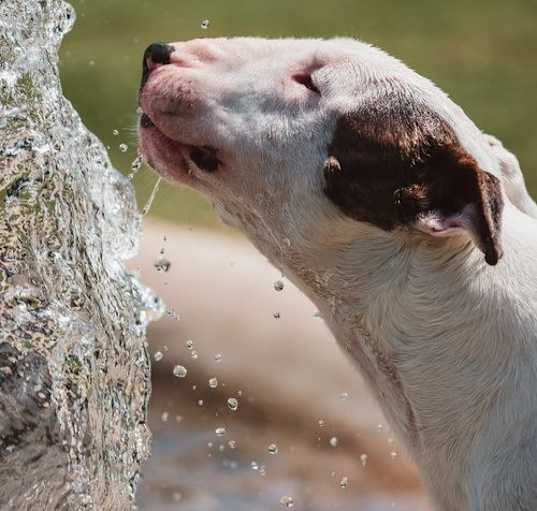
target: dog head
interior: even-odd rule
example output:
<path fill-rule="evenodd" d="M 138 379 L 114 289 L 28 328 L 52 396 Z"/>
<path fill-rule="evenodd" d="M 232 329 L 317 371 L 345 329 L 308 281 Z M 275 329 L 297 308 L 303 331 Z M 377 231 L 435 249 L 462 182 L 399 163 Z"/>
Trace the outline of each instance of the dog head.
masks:
<path fill-rule="evenodd" d="M 501 241 L 502 191 L 499 179 L 482 167 L 462 144 L 460 134 L 466 130 L 478 139 L 483 136 L 459 108 L 431 83 L 380 50 L 350 39 L 318 40 L 271 40 L 239 38 L 235 39 L 206 39 L 180 43 L 150 45 L 144 56 L 144 71 L 140 93 L 140 149 L 151 166 L 167 179 L 189 185 L 207 195 L 224 221 L 242 229 L 251 237 L 278 244 L 283 240 L 312 243 L 317 229 L 326 228 L 344 218 L 389 232 L 405 230 L 435 237 L 468 235 L 493 266 L 502 255 Z"/>

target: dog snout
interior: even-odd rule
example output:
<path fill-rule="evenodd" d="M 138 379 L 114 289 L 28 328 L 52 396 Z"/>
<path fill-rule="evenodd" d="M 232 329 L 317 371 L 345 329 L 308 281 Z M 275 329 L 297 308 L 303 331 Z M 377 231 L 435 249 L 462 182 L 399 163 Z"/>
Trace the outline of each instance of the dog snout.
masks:
<path fill-rule="evenodd" d="M 165 65 L 170 63 L 170 56 L 175 51 L 174 47 L 168 44 L 160 42 L 156 42 L 148 46 L 144 52 L 142 70 L 142 78 L 140 88 L 141 90 L 147 81 L 151 71 L 160 65 Z"/>

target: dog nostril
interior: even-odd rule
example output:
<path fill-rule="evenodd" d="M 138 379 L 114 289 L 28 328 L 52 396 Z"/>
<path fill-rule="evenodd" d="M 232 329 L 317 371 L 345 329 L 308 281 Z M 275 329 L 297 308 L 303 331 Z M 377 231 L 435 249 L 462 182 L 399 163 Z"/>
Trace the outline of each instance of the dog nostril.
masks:
<path fill-rule="evenodd" d="M 158 65 L 165 65 L 170 63 L 170 55 L 175 51 L 174 47 L 165 43 L 158 42 L 150 45 L 145 50 L 143 58 L 143 71 L 142 75 L 141 88 L 144 86 L 149 76 L 150 71 Z"/>

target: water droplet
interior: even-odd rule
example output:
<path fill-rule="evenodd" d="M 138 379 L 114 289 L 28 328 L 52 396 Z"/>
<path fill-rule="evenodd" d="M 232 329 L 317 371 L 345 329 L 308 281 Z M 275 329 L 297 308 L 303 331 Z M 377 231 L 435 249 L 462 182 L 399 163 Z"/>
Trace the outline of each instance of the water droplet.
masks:
<path fill-rule="evenodd" d="M 131 181 L 138 172 L 142 166 L 144 162 L 144 160 L 143 156 L 139 154 L 132 162 L 131 165 L 131 173 L 127 176 Z"/>
<path fill-rule="evenodd" d="M 221 362 L 223 358 L 223 355 L 220 353 L 216 353 L 218 354 L 215 354 L 214 358 L 217 363 Z"/>
<path fill-rule="evenodd" d="M 169 413 L 166 411 L 164 411 L 161 416 L 162 423 L 163 422 L 167 422 L 169 417 Z"/>
<path fill-rule="evenodd" d="M 200 26 L 203 30 L 207 30 L 208 29 L 210 24 L 210 20 L 206 19 L 202 21 Z"/>
<path fill-rule="evenodd" d="M 273 443 L 268 446 L 268 451 L 271 455 L 275 455 L 278 454 L 279 450 L 276 444 Z"/>
<path fill-rule="evenodd" d="M 112 133 L 113 133 L 114 136 L 118 136 L 119 135 L 119 131 L 116 129 L 114 129 Z"/>
<path fill-rule="evenodd" d="M 288 508 L 293 508 L 294 504 L 294 501 L 292 497 L 288 496 L 282 496 L 280 500 L 280 504 Z"/>
<path fill-rule="evenodd" d="M 128 145 L 124 143 L 123 143 L 119 145 L 119 150 L 124 153 L 127 152 L 128 148 Z"/>
<path fill-rule="evenodd" d="M 320 419 L 319 418 L 318 423 L 320 427 L 324 427 L 326 425 L 326 421 L 324 419 Z"/>
<path fill-rule="evenodd" d="M 339 397 L 340 397 L 341 400 L 347 400 L 349 397 L 349 393 L 347 392 L 342 392 Z"/>
<path fill-rule="evenodd" d="M 256 471 L 260 468 L 259 467 L 256 461 L 252 461 L 251 464 L 251 466 L 252 470 Z"/>
<path fill-rule="evenodd" d="M 171 262 L 168 260 L 164 258 L 159 258 L 154 264 L 155 269 L 159 272 L 168 272 L 171 266 Z"/>
<path fill-rule="evenodd" d="M 239 404 L 237 399 L 235 398 L 231 398 L 231 397 L 227 399 L 227 404 L 230 410 L 235 411 L 237 411 Z"/>
<path fill-rule="evenodd" d="M 214 378 L 209 379 L 209 384 L 210 388 L 217 388 L 218 384 L 218 382 L 217 378 L 213 377 Z"/>
<path fill-rule="evenodd" d="M 201 399 L 199 400 L 198 401 L 198 406 L 202 406 L 204 405 L 204 401 Z"/>
<path fill-rule="evenodd" d="M 364 453 L 365 454 L 361 454 L 360 459 L 362 466 L 365 467 L 367 463 L 368 457 L 368 455 Z"/>
<path fill-rule="evenodd" d="M 185 345 L 188 350 L 192 350 L 193 346 L 193 341 L 189 339 L 189 340 L 186 341 Z"/>
<path fill-rule="evenodd" d="M 399 454 L 395 451 L 391 451 L 390 453 L 390 457 L 393 459 L 395 459 L 398 455 Z"/>
<path fill-rule="evenodd" d="M 176 365 L 173 369 L 173 374 L 178 378 L 185 378 L 187 374 L 187 370 L 184 366 L 178 365 Z"/>
<path fill-rule="evenodd" d="M 348 484 L 348 478 L 349 477 L 345 476 L 340 480 L 340 487 L 344 489 L 347 488 Z"/>
<path fill-rule="evenodd" d="M 274 282 L 274 289 L 279 292 L 280 290 L 281 292 L 284 288 L 284 283 L 280 280 L 278 280 Z"/>
<path fill-rule="evenodd" d="M 228 445 L 231 449 L 235 449 L 237 445 L 236 446 L 236 441 L 232 440 L 230 440 L 228 441 Z"/>
<path fill-rule="evenodd" d="M 157 363 L 158 362 L 162 360 L 164 356 L 162 352 L 158 351 L 154 353 L 154 359 Z"/>
<path fill-rule="evenodd" d="M 338 446 L 338 438 L 335 436 L 334 436 L 330 438 L 329 443 L 334 448 Z"/>
<path fill-rule="evenodd" d="M 180 502 L 182 499 L 182 494 L 179 492 L 174 492 L 172 496 L 172 497 L 175 502 Z"/>
<path fill-rule="evenodd" d="M 176 419 L 175 417 L 177 423 L 181 423 L 183 419 L 184 418 L 180 415 L 176 415 Z"/>
<path fill-rule="evenodd" d="M 198 359 L 198 355 L 199 355 L 197 351 L 196 350 L 192 350 L 191 354 L 191 358 L 194 359 Z"/>
<path fill-rule="evenodd" d="M 275 312 L 273 315 L 274 318 L 276 319 L 280 319 L 280 317 L 281 317 L 279 312 Z"/>
<path fill-rule="evenodd" d="M 224 436 L 226 433 L 226 429 L 223 427 L 220 427 L 216 428 L 215 432 L 217 436 Z"/>

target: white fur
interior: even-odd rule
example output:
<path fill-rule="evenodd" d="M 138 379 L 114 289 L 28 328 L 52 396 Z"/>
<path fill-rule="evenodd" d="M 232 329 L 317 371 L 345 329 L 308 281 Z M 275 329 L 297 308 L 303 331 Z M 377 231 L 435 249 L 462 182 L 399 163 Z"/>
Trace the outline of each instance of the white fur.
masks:
<path fill-rule="evenodd" d="M 518 162 L 495 138 L 483 134 L 456 104 L 430 82 L 378 49 L 350 39 L 318 40 L 268 40 L 243 38 L 204 40 L 176 44 L 171 66 L 162 66 L 153 73 L 141 97 L 141 105 L 165 136 L 187 144 L 216 146 L 226 167 L 210 175 L 187 161 L 185 170 L 174 166 L 152 134 L 141 129 L 141 147 L 156 169 L 209 195 L 222 219 L 238 228 L 316 304 L 341 347 L 352 357 L 377 397 L 387 417 L 414 458 L 438 511 L 533 511 L 537 509 L 537 222 L 537 206 L 527 194 Z M 439 238 L 417 231 L 398 230 L 390 233 L 344 216 L 324 195 L 322 168 L 337 120 L 343 113 L 355 111 L 365 97 L 375 96 L 379 84 L 407 91 L 436 112 L 452 127 L 463 146 L 477 161 L 481 168 L 501 178 L 505 191 L 502 237 L 504 256 L 496 267 L 489 267 L 468 235 L 456 228 L 453 236 Z M 322 94 L 318 97 L 291 79 L 292 74 L 313 65 L 313 77 Z M 188 103 L 188 109 L 173 110 L 176 103 Z"/>

